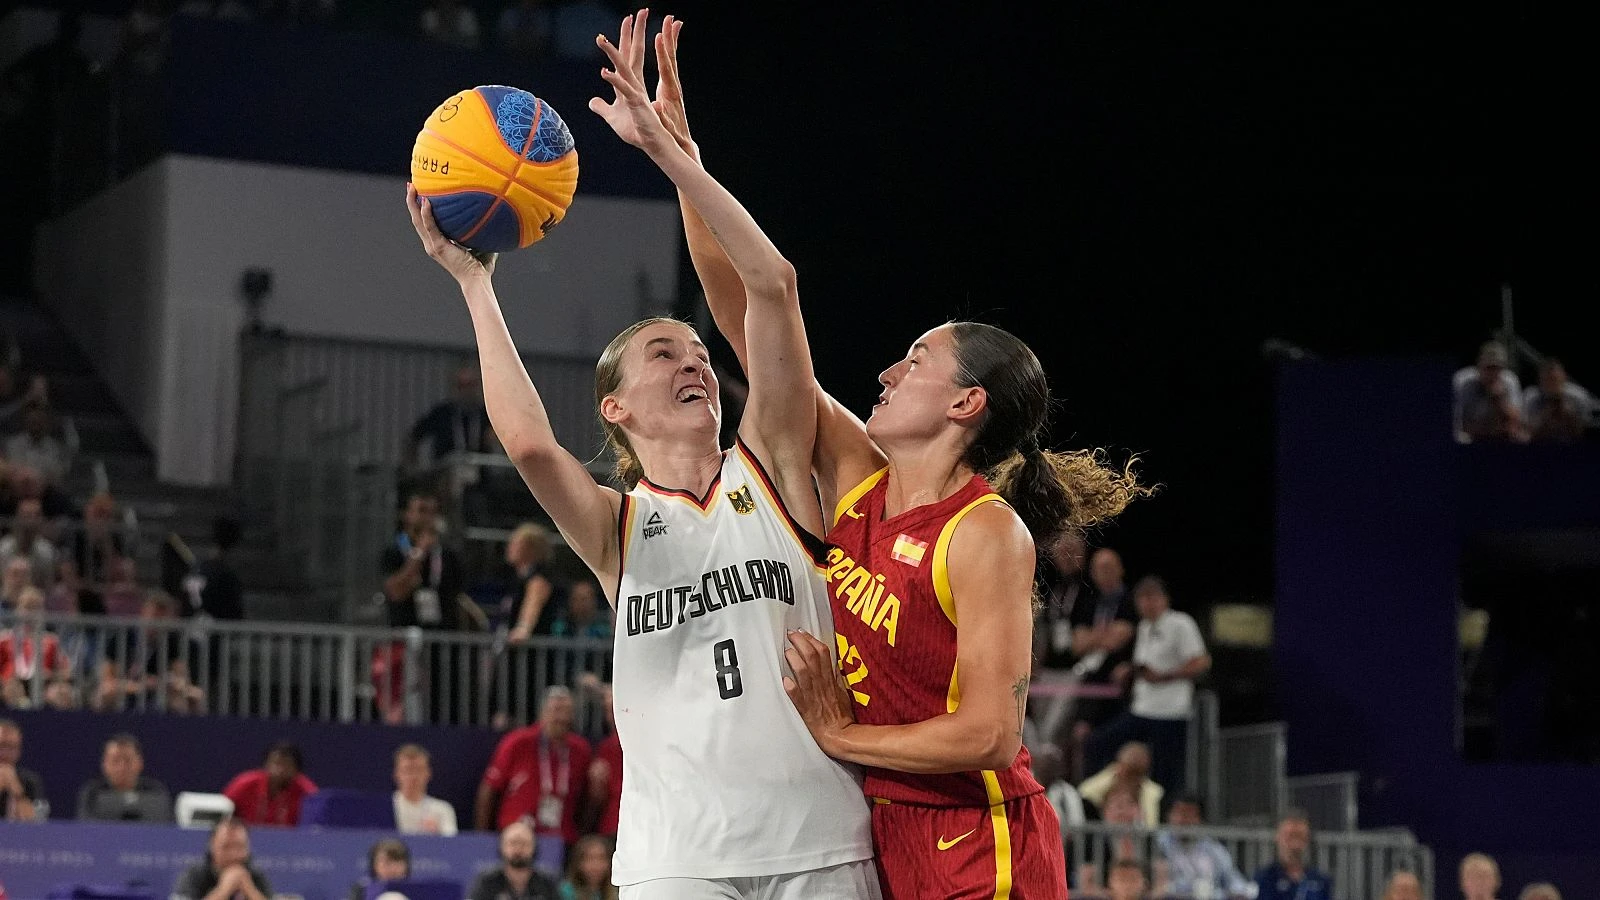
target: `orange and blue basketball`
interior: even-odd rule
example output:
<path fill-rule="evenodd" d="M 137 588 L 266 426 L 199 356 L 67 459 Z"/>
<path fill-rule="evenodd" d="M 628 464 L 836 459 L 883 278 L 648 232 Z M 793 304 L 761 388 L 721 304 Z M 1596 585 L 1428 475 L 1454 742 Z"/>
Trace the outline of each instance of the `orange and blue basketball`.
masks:
<path fill-rule="evenodd" d="M 547 102 L 526 91 L 502 85 L 485 85 L 454 95 L 434 110 L 417 136 L 411 163 L 411 178 L 419 195 L 430 200 L 440 231 L 456 242 L 479 251 L 501 252 L 526 247 L 542 239 L 565 215 L 575 192 L 578 175 L 578 158 L 572 135 L 563 120 Z"/>

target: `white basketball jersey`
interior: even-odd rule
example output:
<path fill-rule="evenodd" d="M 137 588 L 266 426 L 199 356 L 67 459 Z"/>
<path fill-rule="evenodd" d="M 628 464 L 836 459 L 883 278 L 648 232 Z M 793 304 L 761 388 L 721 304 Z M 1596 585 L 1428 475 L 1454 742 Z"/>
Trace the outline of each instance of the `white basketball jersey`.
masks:
<path fill-rule="evenodd" d="M 624 771 L 613 879 L 620 886 L 661 878 L 723 878 L 777 875 L 871 858 L 870 816 L 857 771 L 822 754 L 784 691 L 786 632 L 800 628 L 832 645 L 834 628 L 821 573 L 760 465 L 741 442 L 725 453 L 721 472 L 704 499 L 642 483 L 625 496 L 618 524 L 622 565 L 617 601 L 613 701 Z"/>

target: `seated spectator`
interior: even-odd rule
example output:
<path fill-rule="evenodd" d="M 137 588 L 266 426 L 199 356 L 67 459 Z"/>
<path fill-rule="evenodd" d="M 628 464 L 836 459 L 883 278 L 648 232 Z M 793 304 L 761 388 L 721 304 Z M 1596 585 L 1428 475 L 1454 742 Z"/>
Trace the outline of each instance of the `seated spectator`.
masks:
<path fill-rule="evenodd" d="M 437 42 L 467 49 L 474 49 L 478 46 L 480 32 L 476 12 L 461 0 L 435 0 L 421 13 L 420 26 L 424 36 Z"/>
<path fill-rule="evenodd" d="M 1078 792 L 1085 799 L 1101 808 L 1112 785 L 1121 785 L 1134 792 L 1139 799 L 1144 824 L 1151 828 L 1159 825 L 1162 800 L 1164 789 L 1148 777 L 1151 761 L 1148 745 L 1132 740 L 1120 748 L 1115 761 L 1079 785 Z"/>
<path fill-rule="evenodd" d="M 213 549 L 207 558 L 198 562 L 185 581 L 185 588 L 190 597 L 191 610 L 195 614 L 203 614 L 215 620 L 238 621 L 245 618 L 243 586 L 233 557 L 234 549 L 242 539 L 242 527 L 238 519 L 228 516 L 218 516 L 212 522 Z"/>
<path fill-rule="evenodd" d="M 70 660 L 56 635 L 45 630 L 40 618 L 45 610 L 45 596 L 38 588 L 30 585 L 21 592 L 15 610 L 16 617 L 13 626 L 0 632 L 0 699 L 8 708 L 27 709 L 43 704 L 47 699 L 42 684 L 71 675 Z M 36 692 L 35 683 L 41 684 Z"/>
<path fill-rule="evenodd" d="M 11 532 L 0 540 L 0 566 L 8 565 L 12 560 L 21 559 L 28 561 L 32 568 L 31 579 L 32 583 L 42 588 L 48 588 L 53 582 L 56 574 L 58 553 L 54 544 L 44 536 L 45 521 L 40 501 L 36 499 L 19 500 L 16 512 L 11 521 Z"/>
<path fill-rule="evenodd" d="M 551 634 L 555 636 L 606 639 L 612 638 L 613 632 L 609 615 L 602 615 L 598 587 L 591 579 L 583 578 L 573 583 L 568 590 L 565 607 L 551 627 Z"/>
<path fill-rule="evenodd" d="M 136 564 L 132 556 L 120 556 L 112 560 L 102 596 L 102 604 L 107 616 L 128 618 L 142 615 L 148 592 L 139 584 Z"/>
<path fill-rule="evenodd" d="M 1107 794 L 1102 818 L 1105 823 L 1112 826 L 1120 826 L 1102 840 L 1092 842 L 1088 850 L 1086 862 L 1081 865 L 1077 875 L 1078 886 L 1087 894 L 1100 892 L 1113 865 L 1119 861 L 1130 860 L 1143 864 L 1144 842 L 1140 837 L 1145 828 L 1135 792 L 1125 785 L 1117 785 Z"/>
<path fill-rule="evenodd" d="M 143 759 L 139 741 L 132 734 L 120 733 L 106 741 L 101 762 L 101 775 L 85 783 L 79 791 L 76 816 L 80 820 L 127 821 L 154 823 L 170 823 L 174 821 L 172 795 L 164 784 L 143 775 Z"/>
<path fill-rule="evenodd" d="M 1387 882 L 1381 900 L 1423 900 L 1423 894 L 1419 879 L 1414 873 L 1407 871 L 1397 871 L 1391 875 Z"/>
<path fill-rule="evenodd" d="M 467 893 L 467 900 L 501 900 L 506 897 L 521 900 L 560 900 L 557 884 L 534 869 L 535 837 L 533 831 L 527 823 L 519 820 L 511 822 L 501 830 L 499 844 L 500 866 L 479 875 Z"/>
<path fill-rule="evenodd" d="M 221 820 L 212 830 L 205 859 L 183 872 L 172 889 L 169 900 L 265 900 L 273 895 L 269 882 L 261 872 L 252 866 L 248 831 L 244 822 L 237 818 Z"/>
<path fill-rule="evenodd" d="M 1182 832 L 1173 832 L 1170 828 L 1189 829 L 1204 825 L 1200 798 L 1192 793 L 1176 797 L 1168 810 L 1167 824 L 1172 827 L 1160 831 L 1156 838 L 1161 874 L 1157 879 L 1156 893 L 1163 896 L 1194 897 L 1204 896 L 1220 898 L 1248 896 L 1254 889 L 1250 881 L 1239 872 L 1230 853 L 1215 839 Z"/>
<path fill-rule="evenodd" d="M 588 806 L 590 813 L 585 819 L 594 822 L 593 832 L 615 839 L 619 826 L 623 765 L 622 747 L 616 729 L 611 690 L 609 684 L 600 687 L 607 733 L 597 744 L 588 772 Z"/>
<path fill-rule="evenodd" d="M 1108 879 L 1107 888 L 1107 900 L 1145 900 L 1148 881 L 1143 866 L 1133 859 L 1123 859 L 1117 861 L 1112 865 Z"/>
<path fill-rule="evenodd" d="M 393 796 L 397 831 L 403 834 L 433 834 L 447 836 L 455 835 L 458 831 L 455 811 L 452 804 L 426 794 L 431 775 L 430 755 L 427 750 L 418 744 L 405 744 L 396 751 L 394 761 L 394 779 L 397 789 Z"/>
<path fill-rule="evenodd" d="M 36 402 L 25 407 L 22 416 L 23 430 L 9 437 L 4 444 L 4 456 L 13 463 L 28 466 L 37 471 L 46 484 L 60 485 L 71 464 L 71 456 L 67 447 L 55 434 L 55 420 L 47 404 Z"/>
<path fill-rule="evenodd" d="M 1140 740 L 1150 747 L 1151 777 L 1168 792 L 1182 792 L 1184 785 L 1188 720 L 1192 714 L 1194 681 L 1210 669 L 1211 661 L 1194 618 L 1171 608 L 1170 592 L 1162 579 L 1149 575 L 1136 583 L 1132 594 L 1141 619 L 1137 628 L 1132 664 L 1120 665 L 1116 680 L 1134 679 L 1130 708 L 1091 734 L 1086 750 L 1086 762 L 1095 772 L 1109 763 L 1113 752 L 1130 740 Z"/>
<path fill-rule="evenodd" d="M 33 821 L 47 818 L 48 808 L 44 786 L 37 773 L 20 766 L 23 738 L 21 727 L 11 719 L 0 719 L 0 821 Z"/>
<path fill-rule="evenodd" d="M 0 360 L 0 434 L 10 434 L 15 430 L 22 427 L 22 420 L 25 410 L 36 405 L 49 405 L 48 381 L 42 375 L 24 376 L 20 369 L 20 359 L 10 363 Z M 15 343 L 7 345 L 15 348 Z"/>
<path fill-rule="evenodd" d="M 1540 366 L 1538 384 L 1526 392 L 1523 401 L 1524 422 L 1532 440 L 1542 442 L 1569 443 L 1580 439 L 1594 418 L 1595 400 L 1583 388 L 1569 381 L 1564 366 L 1560 360 L 1548 357 Z"/>
<path fill-rule="evenodd" d="M 117 509 L 115 500 L 110 493 L 101 491 L 93 495 L 84 506 L 82 528 L 74 533 L 67 543 L 68 556 L 75 566 L 77 574 L 88 589 L 100 592 L 111 578 L 115 563 L 128 554 L 128 549 L 116 523 Z"/>
<path fill-rule="evenodd" d="M 31 562 L 25 558 L 17 557 L 9 561 L 0 571 L 0 612 L 10 611 L 14 610 L 23 591 L 33 586 L 33 571 Z"/>
<path fill-rule="evenodd" d="M 561 900 L 617 900 L 618 890 L 611 882 L 613 845 L 611 839 L 599 834 L 590 834 L 582 838 L 574 845 L 567 864 L 565 876 L 559 887 Z"/>
<path fill-rule="evenodd" d="M 558 878 L 564 863 L 565 847 L 578 840 L 577 819 L 579 802 L 587 795 L 586 780 L 593 752 L 587 740 L 573 732 L 575 705 L 571 690 L 556 685 L 546 690 L 538 723 L 508 733 L 499 743 L 477 791 L 474 821 L 478 831 L 505 826 L 522 819 L 531 823 L 539 839 L 538 856 L 541 869 Z"/>
<path fill-rule="evenodd" d="M 1311 828 L 1308 816 L 1303 811 L 1289 811 L 1279 819 L 1275 835 L 1276 861 L 1255 874 L 1259 900 L 1333 900 L 1332 878 L 1310 865 Z"/>
<path fill-rule="evenodd" d="M 280 741 L 268 750 L 263 768 L 239 773 L 222 791 L 234 803 L 236 820 L 254 825 L 293 826 L 298 825 L 303 799 L 318 790 L 317 785 L 304 775 L 301 752 L 296 744 Z"/>
<path fill-rule="evenodd" d="M 368 886 L 381 882 L 410 878 L 410 856 L 408 847 L 399 839 L 386 839 L 377 842 L 369 849 L 368 870 L 366 876 L 351 886 L 348 900 L 365 900 Z"/>
<path fill-rule="evenodd" d="M 1543 882 L 1527 885 L 1519 895 L 1519 900 L 1563 900 L 1560 892 L 1553 884 Z M 1417 900 L 1421 900 L 1420 892 L 1417 896 Z"/>
<path fill-rule="evenodd" d="M 1492 857 L 1482 853 L 1470 853 L 1461 861 L 1459 874 L 1460 890 L 1464 900 L 1496 900 L 1501 883 L 1501 878 L 1497 862 Z"/>
<path fill-rule="evenodd" d="M 1457 439 L 1463 443 L 1479 441 L 1526 441 L 1527 434 L 1522 418 L 1521 382 L 1510 368 L 1506 347 L 1491 340 L 1480 347 L 1475 366 L 1459 370 L 1454 377 L 1454 416 Z"/>
<path fill-rule="evenodd" d="M 1045 789 L 1045 794 L 1058 818 L 1064 838 L 1071 840 L 1072 835 L 1081 828 L 1087 820 L 1083 800 L 1077 789 L 1067 779 L 1066 753 L 1059 745 L 1046 743 L 1032 756 L 1034 776 Z"/>
<path fill-rule="evenodd" d="M 38 500 L 46 523 L 45 532 L 47 537 L 53 537 L 53 523 L 60 518 L 71 515 L 74 511 L 72 502 L 58 487 L 45 481 L 37 470 L 28 465 L 11 461 L 0 460 L 5 482 L 0 491 L 0 516 L 9 517 L 16 515 L 19 503 L 29 499 Z"/>
<path fill-rule="evenodd" d="M 523 641 L 533 635 L 548 635 L 557 617 L 559 604 L 553 602 L 554 585 L 542 570 L 550 557 L 550 539 L 548 531 L 537 523 L 524 523 L 514 530 L 506 546 L 505 561 L 509 569 L 509 590 L 502 602 L 502 612 L 510 626 L 507 638 L 513 642 Z"/>
<path fill-rule="evenodd" d="M 177 714 L 201 714 L 205 712 L 208 698 L 204 689 L 191 681 L 191 660 L 197 663 L 198 650 L 179 625 L 176 601 L 163 591 L 140 591 L 144 598 L 139 615 L 142 625 L 131 641 L 104 640 L 92 707 L 97 711 L 118 711 L 130 705 L 139 709 L 154 709 Z"/>
<path fill-rule="evenodd" d="M 553 47 L 553 15 L 544 0 L 512 0 L 501 13 L 497 25 L 497 36 L 501 48 L 529 59 L 542 61 L 550 55 Z"/>

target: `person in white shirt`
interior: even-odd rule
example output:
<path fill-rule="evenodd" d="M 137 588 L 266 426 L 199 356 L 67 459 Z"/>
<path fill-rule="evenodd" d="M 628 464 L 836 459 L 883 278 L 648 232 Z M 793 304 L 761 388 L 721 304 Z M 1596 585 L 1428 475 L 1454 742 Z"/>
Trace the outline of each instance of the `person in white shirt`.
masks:
<path fill-rule="evenodd" d="M 397 830 L 403 834 L 431 834 L 450 836 L 457 834 L 458 828 L 455 811 L 450 803 L 427 795 L 426 790 L 431 777 L 430 755 L 426 749 L 416 744 L 405 744 L 395 751 L 394 779 L 397 787 L 393 797 Z"/>
<path fill-rule="evenodd" d="M 1132 594 L 1140 616 L 1132 663 L 1120 666 L 1115 680 L 1133 679 L 1131 708 L 1092 733 L 1086 751 L 1086 764 L 1092 772 L 1103 768 L 1123 745 L 1132 740 L 1145 742 L 1151 749 L 1151 776 L 1171 797 L 1184 790 L 1187 726 L 1192 710 L 1194 681 L 1210 669 L 1211 661 L 1194 618 L 1171 608 L 1170 592 L 1161 578 L 1149 575 L 1135 584 Z"/>

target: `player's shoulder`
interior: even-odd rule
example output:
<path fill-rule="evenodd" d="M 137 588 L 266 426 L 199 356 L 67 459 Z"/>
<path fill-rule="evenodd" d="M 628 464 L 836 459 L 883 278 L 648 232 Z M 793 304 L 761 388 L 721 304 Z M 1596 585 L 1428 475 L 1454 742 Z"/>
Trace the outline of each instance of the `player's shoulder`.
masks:
<path fill-rule="evenodd" d="M 1034 548 L 1033 537 L 1021 518 L 1011 506 L 995 495 L 982 498 L 963 513 L 956 513 L 946 527 L 956 528 L 951 540 L 969 548 L 974 552 L 1008 554 L 1024 552 L 1032 555 Z"/>

